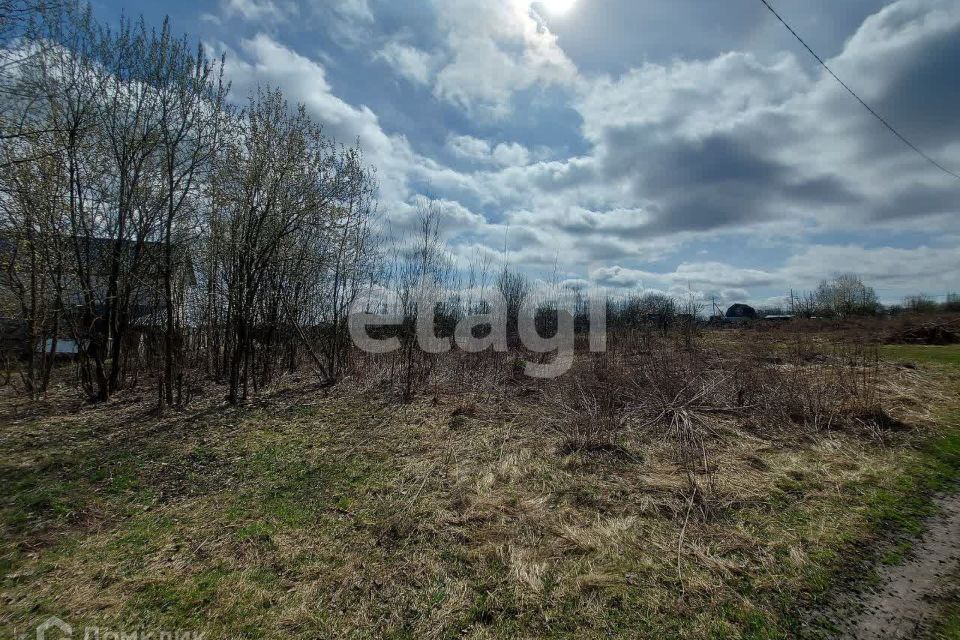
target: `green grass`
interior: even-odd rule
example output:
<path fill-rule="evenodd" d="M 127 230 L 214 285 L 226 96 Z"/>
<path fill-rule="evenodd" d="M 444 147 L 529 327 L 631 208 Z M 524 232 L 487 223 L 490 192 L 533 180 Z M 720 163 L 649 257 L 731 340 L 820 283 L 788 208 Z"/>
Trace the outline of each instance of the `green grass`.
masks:
<path fill-rule="evenodd" d="M 800 622 L 800 608 L 823 600 L 834 586 L 864 573 L 869 561 L 899 562 L 908 545 L 883 547 L 878 543 L 894 534 L 916 534 L 931 511 L 930 496 L 960 477 L 960 413 L 945 417 L 942 432 L 924 442 L 898 441 L 883 446 L 849 433 L 823 434 L 836 448 L 819 450 L 803 444 L 775 441 L 716 454 L 718 462 L 742 461 L 748 476 L 719 475 L 724 481 L 764 491 L 755 498 L 716 508 L 709 522 L 691 522 L 685 544 L 708 558 L 684 557 L 682 583 L 677 573 L 677 488 L 671 450 L 648 441 L 640 463 L 557 455 L 553 442 L 497 416 L 484 422 L 471 415 L 450 428 L 451 407 L 427 401 L 389 415 L 370 399 L 335 398 L 311 405 L 204 414 L 156 427 L 154 419 L 122 420 L 66 442 L 59 416 L 12 433 L 0 455 L 0 479 L 13 490 L 0 498 L 3 604 L 0 623 L 24 628 L 43 615 L 99 624 L 134 622 L 144 628 L 207 629 L 210 637 L 418 637 L 430 629 L 442 637 L 693 637 L 770 639 L 791 637 Z M 546 563 L 537 589 L 517 577 L 537 560 Z M 625 515 L 635 519 L 622 535 L 609 525 Z M 595 574 L 597 584 L 578 586 L 579 578 Z M 521 551 L 541 552 L 524 565 Z"/>
<path fill-rule="evenodd" d="M 942 622 L 934 637 L 938 640 L 960 640 L 960 606 L 954 605 L 947 613 L 945 618 Z"/>
<path fill-rule="evenodd" d="M 920 364 L 930 364 L 960 366 L 960 344 L 956 345 L 938 346 L 914 345 L 885 345 L 881 347 L 881 353 L 886 359 L 899 362 L 910 362 Z"/>
<path fill-rule="evenodd" d="M 947 620 L 945 620 L 935 636 L 936 640 L 960 640 L 960 611 L 954 611 Z"/>
<path fill-rule="evenodd" d="M 943 617 L 938 627 L 933 636 L 935 640 L 960 640 L 960 604 L 953 602 L 945 607 L 943 613 Z M 960 599 L 960 590 L 953 596 Z"/>
<path fill-rule="evenodd" d="M 933 640 L 960 640 L 960 570 L 952 576 L 952 587 L 944 594 L 941 609 L 941 619 L 932 636 Z"/>
<path fill-rule="evenodd" d="M 934 496 L 939 493 L 956 491 L 960 482 L 960 412 L 952 412 L 943 418 L 943 427 L 939 434 L 927 440 L 910 459 L 902 473 L 888 482 L 868 483 L 850 487 L 838 500 L 862 503 L 864 526 L 859 531 L 849 532 L 840 531 L 833 541 L 833 549 L 828 541 L 814 565 L 806 568 L 799 582 L 801 598 L 788 597 L 781 602 L 783 637 L 792 637 L 810 623 L 803 613 L 809 609 L 831 604 L 834 589 L 867 588 L 877 580 L 879 566 L 900 564 L 913 545 L 910 539 L 923 533 L 925 519 L 935 514 Z M 951 609 L 945 615 L 944 628 L 954 630 L 945 633 L 956 633 L 957 609 Z"/>

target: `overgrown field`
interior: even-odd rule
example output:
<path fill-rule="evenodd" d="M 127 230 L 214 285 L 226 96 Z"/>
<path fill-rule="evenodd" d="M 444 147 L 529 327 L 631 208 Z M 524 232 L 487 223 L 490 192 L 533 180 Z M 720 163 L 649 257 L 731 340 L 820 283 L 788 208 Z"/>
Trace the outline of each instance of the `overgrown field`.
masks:
<path fill-rule="evenodd" d="M 484 386 L 460 376 L 437 377 L 408 404 L 397 403 L 392 390 L 354 380 L 327 391 L 291 377 L 283 388 L 242 408 L 222 404 L 223 389 L 211 385 L 187 410 L 156 416 L 152 394 L 129 391 L 104 404 L 86 404 L 64 385 L 36 404 L 5 391 L 1 404 L 2 633 L 28 633 L 52 614 L 75 625 L 117 629 L 191 629 L 217 637 L 632 637 L 791 637 L 800 631 L 806 609 L 868 556 L 895 530 L 917 531 L 931 491 L 948 487 L 960 468 L 960 371 L 950 346 L 877 352 L 875 347 L 722 332 L 691 352 L 657 341 L 578 362 L 573 372 L 560 380 L 536 382 L 513 375 L 513 362 L 502 362 L 503 378 Z"/>

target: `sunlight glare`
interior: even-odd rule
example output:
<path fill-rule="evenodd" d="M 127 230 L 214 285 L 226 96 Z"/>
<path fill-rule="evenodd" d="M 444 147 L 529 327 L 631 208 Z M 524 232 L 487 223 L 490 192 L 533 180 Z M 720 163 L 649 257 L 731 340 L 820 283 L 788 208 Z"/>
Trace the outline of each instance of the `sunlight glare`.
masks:
<path fill-rule="evenodd" d="M 565 14 L 571 10 L 575 4 L 577 0 L 539 0 L 539 4 L 541 4 L 545 11 L 552 14 L 559 15 Z"/>

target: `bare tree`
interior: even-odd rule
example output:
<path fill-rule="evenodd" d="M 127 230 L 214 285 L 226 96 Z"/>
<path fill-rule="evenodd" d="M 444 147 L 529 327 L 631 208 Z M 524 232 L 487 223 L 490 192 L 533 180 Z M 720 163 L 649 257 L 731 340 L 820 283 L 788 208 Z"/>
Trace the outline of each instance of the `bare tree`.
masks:
<path fill-rule="evenodd" d="M 176 40 L 170 34 L 169 22 L 165 21 L 159 36 L 155 87 L 158 99 L 161 173 L 164 208 L 161 225 L 163 297 L 165 310 L 163 370 L 160 376 L 158 393 L 162 403 L 174 405 L 174 386 L 181 393 L 182 379 L 179 371 L 182 319 L 177 311 L 183 309 L 185 289 L 192 276 L 188 253 L 192 232 L 198 222 L 196 209 L 201 206 L 201 185 L 211 171 L 221 138 L 227 88 L 223 80 L 223 61 L 217 66 L 207 58 L 201 46 L 192 54 L 186 39 Z"/>
<path fill-rule="evenodd" d="M 42 154 L 36 162 L 13 164 L 4 172 L 0 182 L 4 197 L 0 199 L 0 244 L 1 259 L 0 287 L 9 292 L 15 302 L 15 317 L 19 318 L 23 333 L 25 368 L 21 376 L 26 392 L 34 397 L 46 391 L 57 348 L 62 302 L 58 287 L 64 276 L 64 256 L 59 252 L 60 244 L 54 241 L 52 231 L 66 187 L 65 175 L 56 155 Z"/>
<path fill-rule="evenodd" d="M 50 283 L 64 312 L 63 319 L 76 344 L 81 344 L 95 320 L 99 303 L 90 262 L 81 243 L 69 241 L 77 235 L 91 236 L 91 211 L 97 198 L 94 179 L 99 171 L 93 160 L 96 137 L 97 109 L 104 85 L 104 75 L 98 71 L 95 59 L 100 42 L 90 11 L 72 3 L 45 6 L 35 17 L 36 21 L 27 33 L 30 41 L 23 46 L 34 54 L 23 58 L 17 69 L 18 95 L 3 95 L 4 102 L 17 102 L 28 96 L 36 125 L 28 135 L 10 136 L 6 141 L 5 166 L 33 165 L 19 175 L 41 174 L 52 179 L 50 168 L 60 172 L 59 201 L 51 203 L 46 224 L 36 229 L 44 236 L 41 244 L 59 259 L 69 248 L 74 256 Z M 46 188 L 48 180 L 20 180 L 20 198 L 24 202 L 25 189 Z M 91 381 L 89 352 L 85 348 L 80 353 L 84 383 Z M 94 358 L 98 380 L 105 380 L 102 354 Z"/>
<path fill-rule="evenodd" d="M 56 41 L 48 39 L 38 32 L 38 26 L 46 20 L 63 12 L 63 5 L 56 0 L 0 0 L 0 141 L 22 141 L 52 132 L 51 122 L 42 111 L 43 95 L 29 80 L 29 67 L 52 46 L 59 45 Z M 0 162 L 0 168 L 9 168 L 17 164 L 41 158 L 40 154 L 49 153 L 49 149 L 28 146 L 17 149 L 22 153 L 8 153 L 13 147 L 9 147 Z"/>
<path fill-rule="evenodd" d="M 519 332 L 518 325 L 520 312 L 526 299 L 530 294 L 531 286 L 529 279 L 522 272 L 511 270 L 505 266 L 498 276 L 497 287 L 504 301 L 506 307 L 504 311 L 506 315 L 508 340 L 511 347 L 516 347 L 519 343 Z"/>
<path fill-rule="evenodd" d="M 875 315 L 879 309 L 879 301 L 873 288 L 865 285 L 860 277 L 855 274 L 839 274 L 830 281 L 822 280 L 815 293 L 815 297 L 819 313 L 823 315 L 835 315 L 841 317 L 853 315 Z"/>
<path fill-rule="evenodd" d="M 88 394 L 104 401 L 121 388 L 135 384 L 141 372 L 154 373 L 159 407 L 182 402 L 184 372 L 191 356 L 216 377 L 228 377 L 232 402 L 248 397 L 248 385 L 270 384 L 282 359 L 287 370 L 297 368 L 299 346 L 304 345 L 325 380 L 336 381 L 350 361 L 345 318 L 363 283 L 375 280 L 380 254 L 372 223 L 376 210 L 376 182 L 359 149 L 336 145 L 300 107 L 292 110 L 279 91 L 258 90 L 246 109 L 239 112 L 227 105 L 222 61 L 210 61 L 201 47 L 192 51 L 187 40 L 172 37 L 167 21 L 157 32 L 125 19 L 115 31 L 101 27 L 77 2 L 36 8 L 21 30 L 16 76 L 5 75 L 3 84 L 18 91 L 0 94 L 4 131 L 14 131 L 7 116 L 31 104 L 32 124 L 0 139 L 0 161 L 8 170 L 3 176 L 4 302 L 11 301 L 24 324 L 27 386 L 40 391 L 51 368 L 43 343 L 57 340 L 62 324 L 78 346 L 80 380 Z"/>
<path fill-rule="evenodd" d="M 331 181 L 323 178 L 333 167 L 332 144 L 310 120 L 302 106 L 292 112 L 280 92 L 275 90 L 259 90 L 241 116 L 236 138 L 229 143 L 215 177 L 217 181 L 215 215 L 222 217 L 214 225 L 224 236 L 222 243 L 228 304 L 225 355 L 229 378 L 229 399 L 233 404 L 247 397 L 254 355 L 254 333 L 257 329 L 257 306 L 262 303 L 271 266 L 288 256 L 299 231 L 318 222 L 317 216 L 325 211 L 331 195 L 325 188 Z"/>

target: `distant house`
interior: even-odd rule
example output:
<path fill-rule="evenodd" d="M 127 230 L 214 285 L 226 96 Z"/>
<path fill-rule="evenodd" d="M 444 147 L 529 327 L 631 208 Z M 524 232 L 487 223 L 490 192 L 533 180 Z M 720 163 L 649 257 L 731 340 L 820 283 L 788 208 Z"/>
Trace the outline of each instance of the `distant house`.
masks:
<path fill-rule="evenodd" d="M 115 251 L 119 250 L 117 257 L 121 274 L 133 274 L 137 285 L 136 297 L 132 302 L 130 311 L 134 318 L 146 316 L 163 305 L 164 246 L 160 242 L 123 240 L 118 245 L 114 239 L 59 236 L 51 253 L 58 254 L 63 262 L 61 285 L 67 304 L 81 304 L 83 287 L 77 279 L 77 264 L 78 260 L 94 294 L 105 294 Z M 10 276 L 17 271 L 21 281 L 29 277 L 29 267 L 23 257 L 25 241 L 7 237 L 0 237 L 0 288 L 11 288 Z M 178 290 L 196 286 L 195 268 L 189 252 L 184 247 L 175 245 L 173 257 L 174 285 Z"/>
<path fill-rule="evenodd" d="M 733 323 L 744 322 L 757 319 L 758 315 L 757 310 L 748 305 L 737 303 L 729 307 L 725 315 L 725 321 Z"/>
<path fill-rule="evenodd" d="M 136 330 L 148 331 L 162 324 L 166 301 L 163 288 L 164 248 L 160 242 L 123 240 L 118 246 L 114 240 L 101 238 L 85 238 L 65 235 L 54 238 L 49 250 L 63 261 L 59 284 L 62 303 L 62 312 L 68 321 L 60 324 L 55 351 L 66 354 L 75 353 L 82 347 L 74 340 L 83 336 L 68 336 L 65 332 L 72 326 L 81 332 L 89 326 L 89 320 L 82 315 L 86 312 L 84 290 L 77 272 L 84 273 L 94 298 L 91 311 L 99 319 L 105 312 L 104 298 L 106 294 L 114 251 L 119 250 L 118 260 L 121 274 L 125 276 L 133 274 L 135 286 L 128 308 L 130 325 Z M 0 237 L 0 317 L 3 321 L 5 343 L 22 343 L 26 338 L 23 328 L 23 319 L 14 292 L 30 279 L 30 264 L 26 257 L 26 241 L 11 237 Z M 174 300 L 179 303 L 185 290 L 196 286 L 195 268 L 189 253 L 182 247 L 176 247 L 174 253 Z M 184 322 L 186 309 L 178 303 L 174 313 Z M 50 281 L 44 288 L 48 297 L 54 294 L 55 288 Z M 43 349 L 47 351 L 54 346 L 49 338 Z"/>

